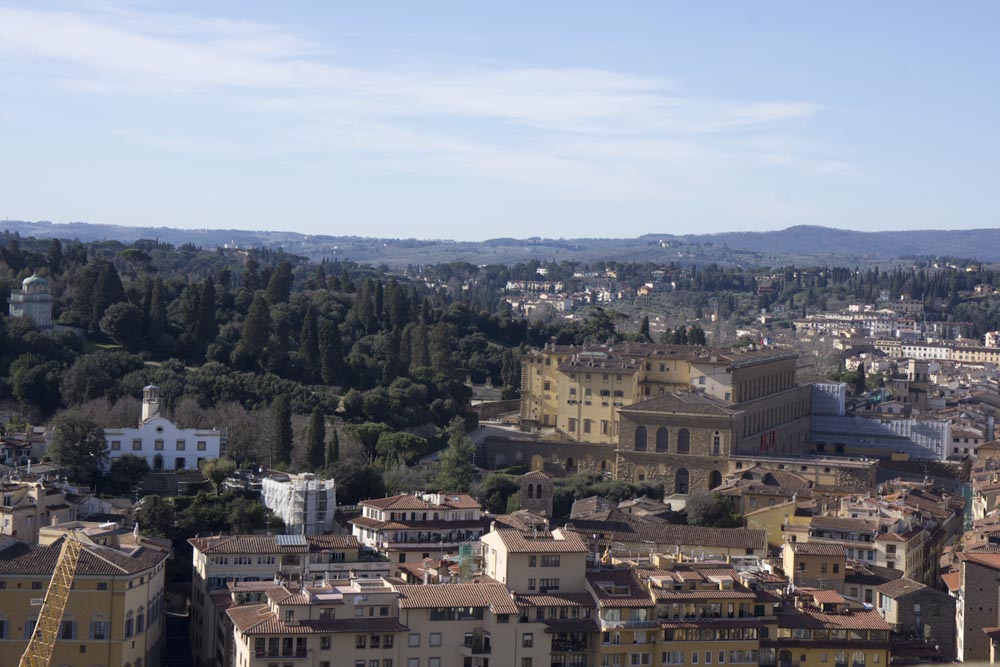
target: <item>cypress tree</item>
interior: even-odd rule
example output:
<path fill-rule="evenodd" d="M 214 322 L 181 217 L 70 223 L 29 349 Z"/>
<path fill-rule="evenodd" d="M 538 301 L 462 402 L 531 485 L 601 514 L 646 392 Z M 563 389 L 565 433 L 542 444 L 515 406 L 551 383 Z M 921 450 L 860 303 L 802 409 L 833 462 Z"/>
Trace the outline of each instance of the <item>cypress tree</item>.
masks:
<path fill-rule="evenodd" d="M 293 436 L 291 420 L 291 407 L 290 398 L 286 395 L 279 395 L 273 405 L 274 431 L 273 457 L 275 462 L 288 464 L 291 460 L 293 444 Z"/>
<path fill-rule="evenodd" d="M 316 315 L 311 303 L 306 309 L 303 319 L 299 342 L 299 348 L 307 378 L 311 380 L 321 376 L 320 364 L 321 360 L 318 329 Z"/>
<path fill-rule="evenodd" d="M 269 305 L 262 294 L 258 293 L 254 297 L 242 329 L 241 343 L 260 361 L 267 345 L 272 324 Z"/>
<path fill-rule="evenodd" d="M 325 467 L 330 468 L 339 461 L 339 439 L 338 430 L 334 428 L 331 439 L 326 449 L 326 454 Z"/>
<path fill-rule="evenodd" d="M 158 343 L 160 337 L 166 332 L 167 318 L 167 297 L 165 288 L 162 279 L 157 277 L 154 282 L 150 300 L 149 319 L 147 330 L 147 336 L 154 344 Z"/>
<path fill-rule="evenodd" d="M 268 301 L 273 305 L 279 303 L 283 303 L 289 301 L 293 279 L 291 265 L 287 262 L 282 262 L 272 273 L 268 282 L 266 293 Z"/>
<path fill-rule="evenodd" d="M 101 267 L 94 290 L 94 294 L 92 299 L 91 328 L 96 328 L 108 307 L 125 299 L 124 289 L 115 267 L 110 262 L 104 261 Z"/>
<path fill-rule="evenodd" d="M 388 335 L 386 339 L 385 359 L 383 364 L 382 375 L 383 384 L 388 385 L 399 376 L 400 362 L 401 333 L 398 328 L 394 328 Z"/>
<path fill-rule="evenodd" d="M 200 297 L 200 310 L 198 320 L 198 338 L 199 349 L 203 352 L 212 341 L 217 337 L 218 329 L 216 315 L 216 296 L 215 285 L 212 277 L 208 277 L 202 286 Z"/>
<path fill-rule="evenodd" d="M 325 319 L 319 326 L 319 340 L 320 368 L 322 380 L 327 385 L 337 384 L 340 379 L 343 357 L 339 330 L 336 324 Z"/>
<path fill-rule="evenodd" d="M 308 459 L 311 470 L 315 471 L 321 469 L 324 465 L 327 454 L 325 444 L 326 437 L 325 428 L 325 417 L 321 410 L 317 408 L 312 413 L 308 427 L 307 444 Z"/>

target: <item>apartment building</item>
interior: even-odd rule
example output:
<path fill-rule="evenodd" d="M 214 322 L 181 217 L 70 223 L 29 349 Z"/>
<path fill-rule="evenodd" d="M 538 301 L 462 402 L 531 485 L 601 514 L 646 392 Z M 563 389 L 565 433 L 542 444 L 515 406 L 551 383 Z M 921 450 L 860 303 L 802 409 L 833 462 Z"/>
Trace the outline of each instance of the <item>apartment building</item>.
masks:
<path fill-rule="evenodd" d="M 524 530 L 496 524 L 492 530 L 481 538 L 484 568 L 485 574 L 505 585 L 510 590 L 516 593 L 545 595 L 558 592 L 580 593 L 584 591 L 584 577 L 588 548 L 578 534 L 558 529 L 548 533 L 547 528 Z"/>
<path fill-rule="evenodd" d="M 227 665 L 232 654 L 227 645 L 233 639 L 225 612 L 231 604 L 229 585 L 235 583 L 290 581 L 298 585 L 351 581 L 355 579 L 376 579 L 390 574 L 390 564 L 363 549 L 354 536 L 344 535 L 305 536 L 300 535 L 237 535 L 192 538 L 188 540 L 193 549 L 193 571 L 191 609 L 191 636 L 192 650 L 198 665 Z"/>
<path fill-rule="evenodd" d="M 379 499 L 365 500 L 358 504 L 362 516 L 350 520 L 353 534 L 361 544 L 384 555 L 393 563 L 421 562 L 427 558 L 439 558 L 444 555 L 457 553 L 461 544 L 478 541 L 485 531 L 486 525 L 481 506 L 473 497 L 467 494 L 403 494 Z"/>
<path fill-rule="evenodd" d="M 126 532 L 99 530 L 103 544 L 94 543 L 86 530 L 96 526 L 76 523 L 62 527 L 62 533 L 50 543 L 31 545 L 4 537 L 0 543 L 0 664 L 13 665 L 18 663 L 36 624 L 40 607 L 36 600 L 44 597 L 61 551 L 66 530 L 75 530 L 83 545 L 73 587 L 61 624 L 51 663 L 73 667 L 91 667 L 96 664 L 139 667 L 159 665 L 163 650 L 164 570 L 169 548 Z"/>
<path fill-rule="evenodd" d="M 75 504 L 68 502 L 68 492 L 53 485 L 40 482 L 3 481 L 0 485 L 0 534 L 13 537 L 30 544 L 37 543 L 39 528 L 77 519 L 77 508 Z"/>
<path fill-rule="evenodd" d="M 143 388 L 143 398 L 140 425 L 136 427 L 105 429 L 105 439 L 107 443 L 108 467 L 113 459 L 129 454 L 145 458 L 150 468 L 155 471 L 197 470 L 203 460 L 219 458 L 222 454 L 224 434 L 220 429 L 186 429 L 178 427 L 160 414 L 159 388 L 153 385 Z"/>
<path fill-rule="evenodd" d="M 837 544 L 806 542 L 786 542 L 782 548 L 782 560 L 784 572 L 794 586 L 842 591 L 847 570 L 846 565 L 845 548 L 841 545 Z"/>
<path fill-rule="evenodd" d="M 319 535 L 332 532 L 335 524 L 334 517 L 336 510 L 336 487 L 333 479 L 325 479 L 310 473 L 295 474 L 273 473 L 263 479 L 261 485 L 261 494 L 264 504 L 283 520 L 286 532 L 290 534 Z"/>
<path fill-rule="evenodd" d="M 877 609 L 886 621 L 893 625 L 894 632 L 899 636 L 933 640 L 943 655 L 950 658 L 955 656 L 956 618 L 956 600 L 947 593 L 908 578 L 901 578 L 882 585 L 878 587 L 878 602 Z"/>
<path fill-rule="evenodd" d="M 837 592 L 830 590 L 809 590 L 799 592 L 794 599 L 794 607 L 785 606 L 778 617 L 776 634 L 762 645 L 762 652 L 768 652 L 760 664 L 790 667 L 871 667 L 888 665 L 890 661 L 890 634 L 893 626 L 882 618 L 876 611 L 844 598 Z"/>

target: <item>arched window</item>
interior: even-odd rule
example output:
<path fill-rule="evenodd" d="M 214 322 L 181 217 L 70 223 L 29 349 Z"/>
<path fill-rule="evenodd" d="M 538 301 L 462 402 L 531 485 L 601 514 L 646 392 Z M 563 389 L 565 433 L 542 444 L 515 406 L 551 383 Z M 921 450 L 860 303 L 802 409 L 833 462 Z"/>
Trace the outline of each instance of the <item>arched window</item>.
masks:
<path fill-rule="evenodd" d="M 721 435 L 719 431 L 715 431 L 713 435 L 712 442 L 712 455 L 721 455 Z"/>
<path fill-rule="evenodd" d="M 687 470 L 683 468 L 676 470 L 674 484 L 674 494 L 687 494 L 689 489 L 689 474 Z"/>
<path fill-rule="evenodd" d="M 99 614 L 94 616 L 90 624 L 89 635 L 89 639 L 94 640 L 107 640 L 109 637 L 109 622 L 106 616 Z"/>
<path fill-rule="evenodd" d="M 635 469 L 635 475 L 636 481 L 642 482 L 646 480 L 647 476 L 647 472 L 645 467 L 640 466 Z"/>
<path fill-rule="evenodd" d="M 852 655 L 852 667 L 864 667 L 865 663 L 865 653 L 862 651 L 854 651 Z"/>
<path fill-rule="evenodd" d="M 532 484 L 528 484 L 527 486 L 528 498 L 533 500 L 534 496 L 534 485 Z"/>
<path fill-rule="evenodd" d="M 662 427 L 657 429 L 656 434 L 656 452 L 661 453 L 666 453 L 668 450 L 668 445 L 669 437 L 667 429 Z"/>
<path fill-rule="evenodd" d="M 645 426 L 638 426 L 635 431 L 634 442 L 634 447 L 635 451 L 647 451 L 647 432 Z"/>
<path fill-rule="evenodd" d="M 717 471 L 711 471 L 709 478 L 709 490 L 715 489 L 722 484 L 722 476 L 721 472 Z"/>
<path fill-rule="evenodd" d="M 835 667 L 847 667 L 847 661 L 848 657 L 846 651 L 841 651 L 836 654 L 835 659 Z"/>
<path fill-rule="evenodd" d="M 677 454 L 686 454 L 690 453 L 690 434 L 687 428 L 679 429 L 677 436 Z"/>

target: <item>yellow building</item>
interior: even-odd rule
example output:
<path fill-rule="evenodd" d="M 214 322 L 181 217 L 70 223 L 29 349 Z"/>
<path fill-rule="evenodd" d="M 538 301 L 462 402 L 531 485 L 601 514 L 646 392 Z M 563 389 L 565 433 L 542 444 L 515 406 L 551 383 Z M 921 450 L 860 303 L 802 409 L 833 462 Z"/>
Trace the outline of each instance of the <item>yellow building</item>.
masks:
<path fill-rule="evenodd" d="M 53 524 L 70 521 L 76 518 L 76 507 L 67 501 L 65 492 L 61 489 L 38 482 L 17 482 L 9 481 L 0 484 L 0 534 L 11 536 L 32 544 L 37 542 L 39 529 Z"/>
<path fill-rule="evenodd" d="M 777 635 L 762 650 L 760 665 L 775 665 L 779 667 L 884 667 L 890 663 L 890 631 L 894 628 L 873 609 L 864 609 L 860 603 L 846 601 L 839 593 L 829 590 L 802 591 L 796 598 L 794 609 L 784 610 L 778 617 Z"/>
<path fill-rule="evenodd" d="M 83 544 L 78 567 L 52 658 L 51 664 L 84 667 L 107 665 L 129 667 L 158 666 L 163 651 L 164 569 L 169 550 L 162 550 L 160 545 L 128 534 L 120 536 L 115 532 L 105 537 L 106 545 L 92 543 L 85 533 L 79 534 Z M 34 628 L 40 607 L 60 553 L 64 535 L 49 544 L 30 545 L 5 538 L 0 555 L 0 640 L 0 665 L 17 665 Z"/>
<path fill-rule="evenodd" d="M 752 529 L 761 529 L 766 531 L 768 545 L 772 547 L 780 547 L 785 543 L 787 534 L 786 526 L 799 527 L 804 529 L 808 528 L 810 521 L 810 516 L 798 512 L 798 500 L 790 500 L 776 504 L 764 506 L 758 509 L 743 513 L 746 527 Z"/>
<path fill-rule="evenodd" d="M 766 350 L 741 352 L 697 346 L 628 343 L 619 345 L 571 346 L 548 345 L 543 349 L 522 355 L 521 422 L 528 429 L 553 432 L 572 441 L 615 444 L 620 428 L 617 410 L 650 398 L 678 392 L 697 391 L 725 403 L 748 403 L 779 392 L 795 388 L 795 354 Z M 753 427 L 765 425 L 758 414 L 753 421 Z"/>

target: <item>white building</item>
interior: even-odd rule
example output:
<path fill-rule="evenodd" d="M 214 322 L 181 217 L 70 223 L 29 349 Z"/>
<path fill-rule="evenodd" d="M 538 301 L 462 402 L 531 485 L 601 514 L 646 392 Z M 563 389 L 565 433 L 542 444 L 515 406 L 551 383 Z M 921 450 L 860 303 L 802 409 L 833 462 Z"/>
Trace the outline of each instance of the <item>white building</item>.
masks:
<path fill-rule="evenodd" d="M 105 429 L 109 459 L 131 454 L 144 457 L 153 471 L 197 470 L 201 462 L 206 459 L 215 459 L 221 456 L 223 434 L 220 429 L 185 429 L 179 428 L 159 413 L 159 388 L 151 385 L 143 389 L 142 419 L 138 428 Z"/>
<path fill-rule="evenodd" d="M 32 275 L 22 281 L 21 291 L 12 291 L 9 300 L 9 317 L 30 318 L 39 329 L 52 329 L 52 300 L 47 280 L 37 275 Z"/>
<path fill-rule="evenodd" d="M 284 521 L 287 534 L 318 535 L 332 532 L 334 528 L 334 516 L 336 509 L 335 483 L 333 479 L 324 479 L 310 473 L 296 474 L 275 473 L 265 478 L 262 483 L 262 496 L 265 505 Z"/>

